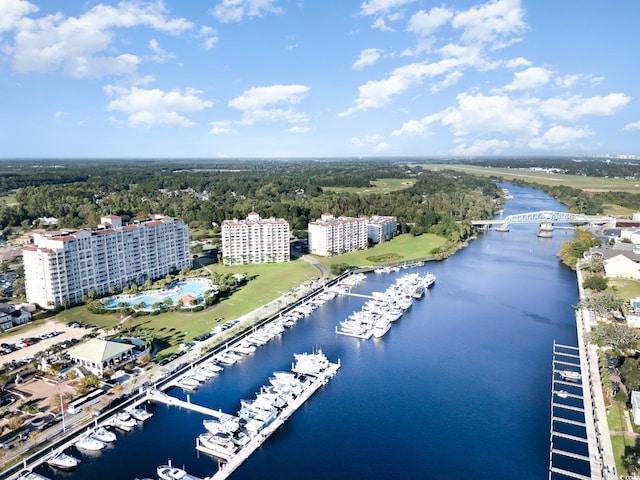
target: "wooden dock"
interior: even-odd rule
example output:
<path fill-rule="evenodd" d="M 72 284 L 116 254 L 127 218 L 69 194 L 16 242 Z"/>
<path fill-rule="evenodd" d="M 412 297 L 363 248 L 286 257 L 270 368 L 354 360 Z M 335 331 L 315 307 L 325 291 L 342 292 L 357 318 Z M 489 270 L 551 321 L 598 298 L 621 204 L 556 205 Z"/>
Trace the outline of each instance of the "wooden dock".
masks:
<path fill-rule="evenodd" d="M 226 463 L 221 465 L 220 470 L 209 478 L 212 480 L 223 480 L 227 478 L 256 450 L 261 446 L 263 442 L 281 426 L 299 408 L 319 389 L 328 382 L 329 379 L 334 376 L 340 367 L 340 364 L 330 364 L 329 367 L 313 380 L 309 387 L 304 390 L 302 394 L 291 403 L 284 408 L 275 420 L 263 429 L 245 446 Z"/>

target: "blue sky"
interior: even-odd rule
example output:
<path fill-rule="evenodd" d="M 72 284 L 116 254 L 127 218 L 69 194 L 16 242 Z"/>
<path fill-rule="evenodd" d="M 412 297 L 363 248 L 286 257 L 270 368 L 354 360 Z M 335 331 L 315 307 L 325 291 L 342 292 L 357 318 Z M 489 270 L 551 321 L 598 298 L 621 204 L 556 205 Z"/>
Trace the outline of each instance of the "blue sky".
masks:
<path fill-rule="evenodd" d="M 66 157 L 313 157 L 640 154 L 640 123 L 637 36 L 640 2 L 635 0 L 585 1 L 544 0 L 438 1 L 416 0 L 185 0 L 104 2 L 68 0 L 0 0 L 0 154 L 1 158 Z"/>

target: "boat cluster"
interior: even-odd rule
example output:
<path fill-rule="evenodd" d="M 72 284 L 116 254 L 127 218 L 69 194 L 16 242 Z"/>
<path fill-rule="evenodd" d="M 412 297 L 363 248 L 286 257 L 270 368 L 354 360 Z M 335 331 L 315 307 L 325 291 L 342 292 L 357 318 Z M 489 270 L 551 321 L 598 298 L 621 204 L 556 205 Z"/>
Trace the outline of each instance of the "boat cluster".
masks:
<path fill-rule="evenodd" d="M 197 449 L 221 459 L 228 461 L 262 431 L 276 420 L 287 416 L 283 411 L 305 392 L 313 382 L 313 378 L 319 375 L 331 365 L 322 351 L 311 353 L 295 354 L 295 361 L 291 372 L 281 371 L 274 372 L 268 384 L 262 386 L 253 399 L 240 400 L 241 407 L 236 416 L 221 414 L 220 418 L 203 420 L 206 431 L 198 436 L 196 442 Z"/>
<path fill-rule="evenodd" d="M 201 384 L 211 380 L 220 372 L 225 368 L 218 364 L 218 359 L 213 359 L 205 363 L 204 363 L 178 380 L 177 385 L 186 390 L 196 390 Z"/>
<path fill-rule="evenodd" d="M 424 291 L 435 283 L 436 277 L 431 273 L 426 273 L 423 277 L 416 273 L 409 273 L 402 276 L 384 292 L 373 292 L 372 297 L 363 306 L 360 311 L 354 312 L 346 319 L 340 322 L 340 326 L 335 328 L 338 334 L 368 339 L 372 336 L 379 338 L 385 335 L 389 330 L 392 323 L 400 318 L 404 312 L 410 308 L 414 299 L 422 298 Z"/>
<path fill-rule="evenodd" d="M 90 452 L 98 451 L 103 449 L 108 445 L 113 443 L 117 440 L 117 436 L 115 432 L 105 426 L 97 426 L 91 428 L 77 439 L 74 444 L 79 451 Z M 153 414 L 139 407 L 131 407 L 118 413 L 112 419 L 111 426 L 127 431 L 131 430 L 132 428 L 150 418 Z M 81 460 L 72 455 L 65 453 L 64 449 L 60 449 L 55 451 L 47 457 L 46 462 L 49 466 L 62 470 L 72 470 L 80 464 Z M 41 480 L 46 478 L 33 472 L 26 470 L 18 477 L 22 480 Z"/>

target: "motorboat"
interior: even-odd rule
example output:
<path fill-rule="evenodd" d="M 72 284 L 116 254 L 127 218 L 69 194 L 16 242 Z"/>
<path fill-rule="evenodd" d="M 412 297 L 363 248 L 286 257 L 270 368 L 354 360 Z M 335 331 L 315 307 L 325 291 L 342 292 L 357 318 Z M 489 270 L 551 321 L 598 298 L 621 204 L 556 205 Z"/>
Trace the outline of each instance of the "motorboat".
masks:
<path fill-rule="evenodd" d="M 559 372 L 561 377 L 566 381 L 572 381 L 577 382 L 581 380 L 581 375 L 579 372 L 570 370 L 564 370 L 560 372 Z"/>
<path fill-rule="evenodd" d="M 190 377 L 199 382 L 202 383 L 206 382 L 208 379 L 209 378 L 199 371 L 194 371 L 190 376 Z"/>
<path fill-rule="evenodd" d="M 69 470 L 73 469 L 79 465 L 80 461 L 79 459 L 71 455 L 65 453 L 61 450 L 58 450 L 46 459 L 46 463 L 50 466 L 56 468 L 64 470 Z"/>
<path fill-rule="evenodd" d="M 135 427 L 137 423 L 135 419 L 126 411 L 122 411 L 115 415 L 114 424 L 118 427 L 129 429 Z"/>
<path fill-rule="evenodd" d="M 220 372 L 224 370 L 224 367 L 212 362 L 208 362 L 203 365 L 203 367 L 210 371 L 215 372 Z"/>
<path fill-rule="evenodd" d="M 199 387 L 200 383 L 199 381 L 189 376 L 183 378 L 177 383 L 182 387 L 191 390 L 196 389 Z"/>
<path fill-rule="evenodd" d="M 31 470 L 27 469 L 20 471 L 16 479 L 17 480 L 50 480 L 49 478 L 34 472 Z"/>
<path fill-rule="evenodd" d="M 109 443 L 113 442 L 117 440 L 116 434 L 112 431 L 108 430 L 104 427 L 99 427 L 94 429 L 90 434 L 93 438 L 101 442 L 105 443 Z"/>
<path fill-rule="evenodd" d="M 391 322 L 385 319 L 383 320 L 378 320 L 374 325 L 372 329 L 373 336 L 376 338 L 379 338 L 385 335 L 389 330 L 391 326 Z"/>
<path fill-rule="evenodd" d="M 430 288 L 435 282 L 436 280 L 436 276 L 432 273 L 428 272 L 424 275 L 423 280 L 423 284 L 426 289 Z"/>
<path fill-rule="evenodd" d="M 213 378 L 217 375 L 217 373 L 211 370 L 206 367 L 202 367 L 197 370 L 197 373 L 201 374 L 203 376 L 208 380 L 209 380 Z"/>
<path fill-rule="evenodd" d="M 97 439 L 90 435 L 87 435 L 82 437 L 77 441 L 75 443 L 76 448 L 83 450 L 92 451 L 97 451 L 101 450 L 106 447 L 105 443 Z"/>
<path fill-rule="evenodd" d="M 232 456 L 238 449 L 238 447 L 233 441 L 232 435 L 204 433 L 198 436 L 196 441 L 197 445 L 202 447 L 215 456 L 216 455 L 225 458 Z"/>
<path fill-rule="evenodd" d="M 172 466 L 170 462 L 166 465 L 161 465 L 157 467 L 157 471 L 158 477 L 162 480 L 185 480 L 189 478 L 187 473 L 185 470 Z"/>
<path fill-rule="evenodd" d="M 132 407 L 127 410 L 127 411 L 133 418 L 139 421 L 144 421 L 148 419 L 153 416 L 153 413 L 151 413 L 144 409 L 136 407 Z"/>
<path fill-rule="evenodd" d="M 563 398 L 563 399 L 568 397 L 569 395 L 567 391 L 563 390 L 558 390 L 560 391 L 556 391 L 555 393 L 558 397 Z"/>
<path fill-rule="evenodd" d="M 228 433 L 234 433 L 241 427 L 237 418 L 231 415 L 227 414 L 223 414 L 217 419 L 213 419 L 203 420 L 203 424 L 206 429 L 211 433 L 223 432 Z"/>
<path fill-rule="evenodd" d="M 320 348 L 317 352 L 311 353 L 293 354 L 296 361 L 293 370 L 298 373 L 308 375 L 317 375 L 329 366 L 329 362 Z"/>

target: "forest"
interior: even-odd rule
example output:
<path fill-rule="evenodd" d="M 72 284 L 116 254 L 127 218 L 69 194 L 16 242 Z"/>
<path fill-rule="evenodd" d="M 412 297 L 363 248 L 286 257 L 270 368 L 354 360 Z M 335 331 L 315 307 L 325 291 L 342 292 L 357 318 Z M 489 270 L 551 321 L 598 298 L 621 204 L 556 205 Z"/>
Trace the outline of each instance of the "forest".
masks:
<path fill-rule="evenodd" d="M 0 195 L 12 195 L 16 202 L 0 202 L 0 230 L 5 234 L 38 226 L 37 218 L 54 217 L 58 219 L 57 228 L 95 227 L 104 214 L 121 215 L 125 221 L 145 218 L 150 213 L 161 213 L 181 218 L 193 228 L 210 228 L 226 219 L 243 218 L 252 210 L 264 217 L 276 216 L 288 220 L 294 234 L 303 236 L 309 222 L 328 211 L 337 216 L 396 215 L 403 230 L 416 235 L 427 232 L 443 236 L 454 242 L 466 239 L 473 232 L 468 220 L 491 218 L 501 200 L 502 190 L 492 181 L 456 172 L 433 172 L 416 167 L 413 162 L 398 160 L 186 160 L 40 160 L 0 161 Z M 387 194 L 376 193 L 372 181 L 389 178 L 414 180 L 407 187 Z M 331 192 L 327 187 L 350 187 L 347 192 Z"/>

